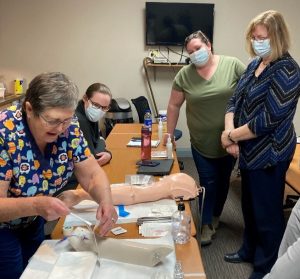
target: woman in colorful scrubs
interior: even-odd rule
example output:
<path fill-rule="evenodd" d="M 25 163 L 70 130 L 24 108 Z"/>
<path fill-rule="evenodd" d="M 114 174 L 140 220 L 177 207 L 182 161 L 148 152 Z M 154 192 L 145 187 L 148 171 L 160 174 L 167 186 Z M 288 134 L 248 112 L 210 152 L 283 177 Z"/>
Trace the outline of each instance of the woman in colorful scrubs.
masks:
<path fill-rule="evenodd" d="M 54 220 L 71 212 L 61 200 L 52 196 L 57 191 L 65 186 L 73 172 L 74 172 L 81 186 L 100 204 L 95 217 L 101 221 L 101 235 L 105 235 L 117 219 L 117 214 L 113 207 L 109 182 L 105 174 L 90 151 L 79 127 L 78 121 L 74 116 L 75 109 L 78 101 L 78 90 L 76 86 L 68 77 L 61 73 L 54 72 L 41 74 L 32 80 L 26 93 L 24 102 L 21 108 L 12 106 L 0 113 L 0 252 L 0 277 L 8 279 L 19 278 L 31 257 L 44 239 L 44 220 Z"/>

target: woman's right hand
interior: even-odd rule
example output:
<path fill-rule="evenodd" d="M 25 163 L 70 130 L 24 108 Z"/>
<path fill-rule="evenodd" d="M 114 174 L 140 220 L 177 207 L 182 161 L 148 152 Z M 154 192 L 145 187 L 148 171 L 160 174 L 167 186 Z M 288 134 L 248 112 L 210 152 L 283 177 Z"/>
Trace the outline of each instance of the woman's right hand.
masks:
<path fill-rule="evenodd" d="M 39 196 L 34 198 L 33 206 L 34 206 L 36 214 L 37 215 L 41 216 L 48 221 L 56 220 L 60 217 L 68 215 L 70 213 L 70 209 L 60 200 L 58 198 L 46 196 Z"/>

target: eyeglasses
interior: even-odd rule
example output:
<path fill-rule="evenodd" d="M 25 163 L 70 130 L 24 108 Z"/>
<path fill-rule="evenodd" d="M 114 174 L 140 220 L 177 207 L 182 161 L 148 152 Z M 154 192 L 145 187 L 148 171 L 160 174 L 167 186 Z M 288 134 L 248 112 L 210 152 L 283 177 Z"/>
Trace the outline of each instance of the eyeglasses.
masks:
<path fill-rule="evenodd" d="M 251 37 L 251 40 L 252 42 L 255 41 L 259 43 L 261 43 L 265 40 L 269 38 L 267 37 L 262 37 L 254 38 L 256 37 Z"/>
<path fill-rule="evenodd" d="M 38 115 L 43 119 L 47 126 L 52 127 L 57 127 L 62 124 L 64 126 L 68 126 L 70 125 L 73 118 L 73 117 L 67 119 L 63 121 L 61 121 L 57 119 L 49 120 L 45 118 L 42 114 Z"/>
<path fill-rule="evenodd" d="M 94 102 L 90 99 L 89 98 L 90 104 L 91 102 L 93 108 L 100 109 L 105 112 L 107 112 L 110 108 L 110 106 L 102 106 L 97 103 Z"/>

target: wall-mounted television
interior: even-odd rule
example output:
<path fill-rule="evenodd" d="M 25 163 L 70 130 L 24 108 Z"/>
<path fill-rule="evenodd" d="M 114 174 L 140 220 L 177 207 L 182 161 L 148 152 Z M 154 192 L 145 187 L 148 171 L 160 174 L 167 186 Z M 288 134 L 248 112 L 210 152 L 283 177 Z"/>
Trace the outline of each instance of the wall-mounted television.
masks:
<path fill-rule="evenodd" d="M 159 2 L 146 2 L 146 45 L 166 45 L 173 46 L 175 45 L 180 46 L 184 44 L 184 39 L 190 34 L 198 30 L 200 30 L 204 32 L 212 42 L 213 40 L 214 14 L 214 4 L 194 3 L 181 3 Z"/>

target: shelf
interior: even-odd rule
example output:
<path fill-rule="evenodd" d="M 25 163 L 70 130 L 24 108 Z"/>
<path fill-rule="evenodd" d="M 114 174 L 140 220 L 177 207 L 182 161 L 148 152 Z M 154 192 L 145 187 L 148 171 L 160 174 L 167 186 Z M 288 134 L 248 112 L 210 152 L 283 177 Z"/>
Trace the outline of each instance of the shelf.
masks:
<path fill-rule="evenodd" d="M 180 68 L 186 65 L 187 64 L 170 63 L 172 64 L 162 63 L 147 63 L 147 67 L 176 67 Z"/>

